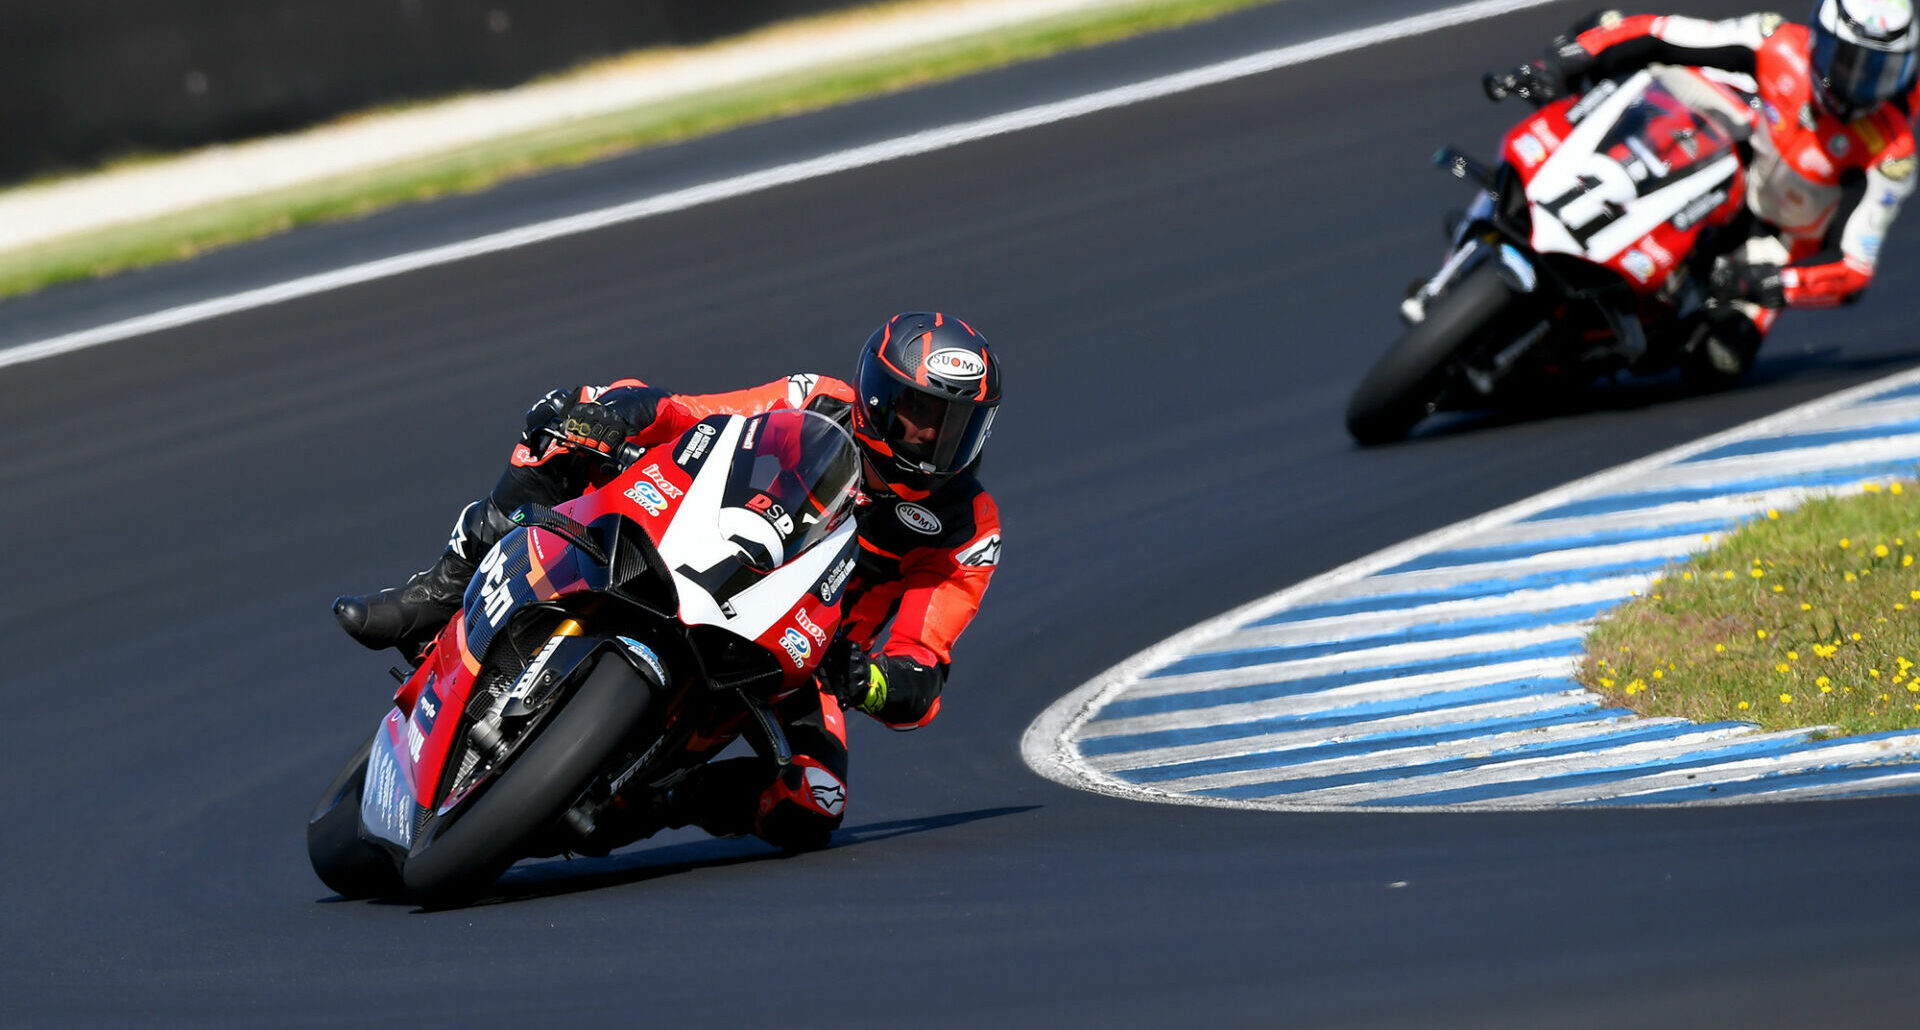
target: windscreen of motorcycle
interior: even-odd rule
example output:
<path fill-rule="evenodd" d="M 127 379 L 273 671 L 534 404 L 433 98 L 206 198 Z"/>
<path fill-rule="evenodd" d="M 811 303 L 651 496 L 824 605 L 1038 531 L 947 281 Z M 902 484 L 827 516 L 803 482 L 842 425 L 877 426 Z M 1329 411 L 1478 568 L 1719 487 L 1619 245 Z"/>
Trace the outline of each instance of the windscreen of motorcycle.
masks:
<path fill-rule="evenodd" d="M 694 477 L 658 544 L 660 555 L 675 575 L 681 600 L 681 619 L 689 625 L 715 625 L 752 640 L 790 613 L 850 545 L 860 458 L 851 437 L 834 421 L 811 411 L 785 410 L 703 423 L 720 427 L 709 435 L 712 450 L 678 463 Z"/>
<path fill-rule="evenodd" d="M 743 549 L 747 565 L 765 573 L 820 542 L 851 515 L 859 461 L 853 440 L 837 423 L 817 413 L 803 410 L 780 410 L 752 417 L 742 429 L 722 499 L 722 517 L 735 532 L 728 534 Z"/>

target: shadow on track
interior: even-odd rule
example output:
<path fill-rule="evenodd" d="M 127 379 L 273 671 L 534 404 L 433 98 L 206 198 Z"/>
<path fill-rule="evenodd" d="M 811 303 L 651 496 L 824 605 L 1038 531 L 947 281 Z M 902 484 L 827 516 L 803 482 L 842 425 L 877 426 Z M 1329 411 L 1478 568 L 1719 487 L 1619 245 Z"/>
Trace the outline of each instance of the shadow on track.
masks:
<path fill-rule="evenodd" d="M 1629 412 L 1704 396 L 1673 372 L 1655 377 L 1602 381 L 1591 387 L 1544 391 L 1530 399 L 1501 408 L 1440 413 L 1417 427 L 1404 444 L 1434 441 L 1527 423 L 1606 412 Z M 1728 393 L 1766 387 L 1811 375 L 1825 374 L 1848 378 L 1893 372 L 1920 363 L 1920 348 L 1842 358 L 1842 347 L 1829 346 L 1765 356 L 1749 375 Z"/>
<path fill-rule="evenodd" d="M 602 858 L 553 859 L 515 866 L 498 884 L 495 892 L 474 901 L 473 905 L 512 903 L 647 882 L 668 876 L 786 857 L 783 853 L 753 838 L 704 840 L 622 852 Z M 1008 806 L 878 822 L 842 828 L 835 833 L 829 851 L 1031 811 L 1040 805 Z M 332 896 L 320 900 L 324 905 L 350 900 Z M 387 900 L 373 904 L 411 905 L 403 901 Z"/>

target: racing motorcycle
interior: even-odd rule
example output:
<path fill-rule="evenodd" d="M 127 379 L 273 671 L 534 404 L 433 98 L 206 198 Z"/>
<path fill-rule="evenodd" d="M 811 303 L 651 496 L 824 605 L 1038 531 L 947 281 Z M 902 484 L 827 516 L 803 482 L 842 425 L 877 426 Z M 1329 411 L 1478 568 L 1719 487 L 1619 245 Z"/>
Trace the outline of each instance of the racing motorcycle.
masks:
<path fill-rule="evenodd" d="M 1715 232 L 1741 215 L 1754 114 L 1743 95 L 1696 68 L 1658 66 L 1540 105 L 1544 93 L 1511 75 L 1486 77 L 1486 93 L 1496 101 L 1515 94 L 1537 102 L 1537 110 L 1505 135 L 1499 163 L 1492 170 L 1450 146 L 1435 155 L 1436 165 L 1481 187 L 1471 207 L 1450 217 L 1448 256 L 1436 274 L 1412 288 L 1401 306 L 1405 334 L 1368 372 L 1350 398 L 1345 420 L 1352 436 L 1365 446 L 1402 439 L 1420 420 L 1441 409 L 1497 405 L 1548 389 L 1581 386 L 1624 371 L 1653 375 L 1678 366 L 1690 380 L 1711 381 L 1713 374 L 1703 342 L 1713 314 L 1705 305 Z"/>
<path fill-rule="evenodd" d="M 646 818 L 676 782 L 743 735 L 766 760 L 785 767 L 792 755 L 771 706 L 792 691 L 818 689 L 813 676 L 839 625 L 838 602 L 857 555 L 853 509 L 859 463 L 854 443 L 840 425 L 814 412 L 787 410 L 754 416 L 716 415 L 693 426 L 668 448 L 623 450 L 608 484 L 552 509 L 530 504 L 511 513 L 515 526 L 486 554 L 453 616 L 394 695 L 391 709 L 326 790 L 308 821 L 308 849 L 314 870 L 328 887 L 349 898 L 407 896 L 433 906 L 470 900 L 520 858 L 569 853 L 599 854 L 661 828 Z"/>

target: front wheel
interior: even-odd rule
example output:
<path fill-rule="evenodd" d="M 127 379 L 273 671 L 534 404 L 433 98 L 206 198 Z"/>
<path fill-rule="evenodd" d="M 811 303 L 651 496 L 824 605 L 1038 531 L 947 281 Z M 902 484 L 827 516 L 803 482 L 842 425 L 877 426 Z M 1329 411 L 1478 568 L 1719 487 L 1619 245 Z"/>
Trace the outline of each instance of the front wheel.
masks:
<path fill-rule="evenodd" d="M 455 819 L 418 844 L 403 866 L 406 892 L 426 905 L 441 906 L 463 902 L 492 883 L 522 854 L 529 839 L 559 818 L 589 785 L 613 753 L 644 718 L 652 698 L 650 685 L 622 661 L 604 657 L 570 698 L 492 783 Z"/>
<path fill-rule="evenodd" d="M 314 871 L 328 888 L 349 899 L 395 896 L 402 892 L 402 882 L 394 862 L 383 849 L 360 836 L 360 812 L 364 782 L 372 745 L 381 729 L 377 729 L 358 749 L 329 786 L 309 818 L 307 833 L 309 857 Z"/>
<path fill-rule="evenodd" d="M 1492 261 L 1471 270 L 1456 286 L 1430 303 L 1424 320 L 1410 327 L 1398 343 L 1369 370 L 1351 397 L 1346 412 L 1346 427 L 1357 442 L 1369 446 L 1401 440 L 1428 414 L 1444 388 L 1450 361 L 1476 342 L 1514 301 L 1516 293 Z"/>

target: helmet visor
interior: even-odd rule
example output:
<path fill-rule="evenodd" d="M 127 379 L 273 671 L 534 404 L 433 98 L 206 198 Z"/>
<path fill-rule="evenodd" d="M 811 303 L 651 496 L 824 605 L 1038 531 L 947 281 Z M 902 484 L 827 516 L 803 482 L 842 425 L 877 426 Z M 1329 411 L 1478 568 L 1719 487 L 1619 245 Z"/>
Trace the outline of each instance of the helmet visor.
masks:
<path fill-rule="evenodd" d="M 902 470 L 940 477 L 959 472 L 977 457 L 989 433 L 998 406 L 956 397 L 944 397 L 901 381 L 879 369 L 877 361 L 863 368 L 860 400 L 867 416 L 868 432 L 879 439 Z"/>
<path fill-rule="evenodd" d="M 1833 113 L 1844 118 L 1855 117 L 1898 95 L 1911 84 L 1916 59 L 1912 52 L 1886 52 L 1844 40 L 1818 22 L 1813 27 L 1812 62 L 1824 99 L 1832 101 L 1836 109 Z"/>

